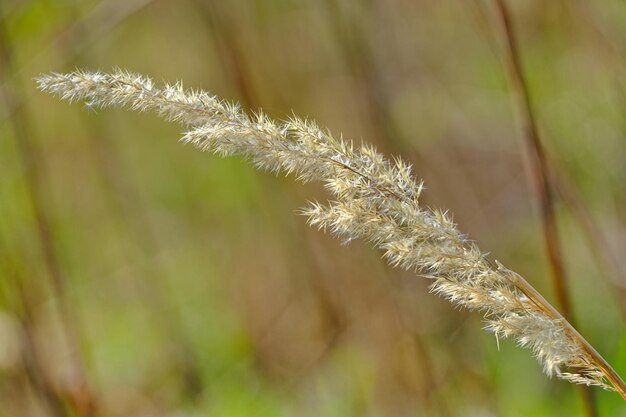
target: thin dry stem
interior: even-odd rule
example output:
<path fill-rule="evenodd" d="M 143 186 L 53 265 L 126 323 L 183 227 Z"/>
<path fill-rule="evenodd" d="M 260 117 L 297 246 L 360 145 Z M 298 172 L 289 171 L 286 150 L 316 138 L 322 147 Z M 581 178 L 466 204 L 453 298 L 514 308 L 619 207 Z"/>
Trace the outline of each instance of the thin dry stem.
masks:
<path fill-rule="evenodd" d="M 553 191 L 549 179 L 549 167 L 542 141 L 540 137 L 528 87 L 522 67 L 520 55 L 513 27 L 511 16 L 504 0 L 496 0 L 505 45 L 507 66 L 514 95 L 518 102 L 524 126 L 524 144 L 526 149 L 527 157 L 525 161 L 533 184 L 536 198 L 540 206 L 543 236 L 551 273 L 552 283 L 555 291 L 558 304 L 566 319 L 573 324 L 575 323 L 571 302 L 567 289 L 566 274 L 558 234 L 558 230 L 554 205 Z M 592 417 L 597 416 L 597 409 L 592 392 L 583 388 L 581 394 L 588 415 Z"/>

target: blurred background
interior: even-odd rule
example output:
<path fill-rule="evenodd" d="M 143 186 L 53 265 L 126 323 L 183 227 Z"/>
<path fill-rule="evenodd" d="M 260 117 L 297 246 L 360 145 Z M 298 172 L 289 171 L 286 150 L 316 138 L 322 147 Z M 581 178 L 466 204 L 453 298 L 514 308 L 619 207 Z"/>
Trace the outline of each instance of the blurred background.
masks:
<path fill-rule="evenodd" d="M 279 118 L 294 114 L 311 118 L 350 139 L 374 144 L 387 155 L 402 155 L 426 183 L 423 205 L 449 209 L 460 228 L 496 259 L 528 278 L 550 301 L 555 301 L 542 235 L 537 199 L 528 184 L 521 123 L 508 82 L 502 27 L 492 0 L 271 0 L 0 0 L 0 416 L 593 416 L 626 416 L 626 407 L 619 395 L 595 389 L 595 413 L 584 406 L 580 391 L 568 383 L 546 378 L 530 353 L 482 331 L 481 315 L 459 311 L 428 292 L 428 283 L 413 273 L 391 269 L 363 242 L 344 243 L 309 227 L 296 211 L 310 200 L 326 198 L 320 187 L 256 171 L 238 158 L 221 159 L 177 143 L 182 129 L 150 115 L 67 104 L 36 90 L 33 78 L 43 72 L 80 68 L 108 71 L 118 67 L 172 82 L 179 80 Z M 626 158 L 626 2 L 522 0 L 508 3 L 535 112 L 554 178 L 558 226 L 573 313 L 580 331 L 624 377 L 626 373 Z"/>

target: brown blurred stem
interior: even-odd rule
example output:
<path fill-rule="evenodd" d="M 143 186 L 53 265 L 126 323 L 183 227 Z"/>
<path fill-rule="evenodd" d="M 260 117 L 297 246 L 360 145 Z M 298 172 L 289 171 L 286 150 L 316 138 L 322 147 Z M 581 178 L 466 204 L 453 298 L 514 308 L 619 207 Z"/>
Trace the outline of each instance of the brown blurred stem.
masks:
<path fill-rule="evenodd" d="M 33 298 L 36 291 L 26 291 L 25 287 L 29 285 L 28 279 L 29 273 L 26 266 L 18 261 L 18 257 L 9 247 L 2 234 L 0 232 L 0 273 L 3 278 L 2 284 L 10 286 L 11 294 L 4 295 L 11 300 L 11 309 L 18 319 L 20 324 L 21 359 L 24 372 L 29 384 L 42 400 L 52 416 L 57 417 L 70 417 L 69 412 L 65 407 L 63 399 L 55 389 L 53 383 L 48 379 L 38 351 L 38 346 L 34 339 L 33 330 L 34 326 L 33 313 Z"/>
<path fill-rule="evenodd" d="M 543 235 L 551 272 L 552 282 L 555 292 L 558 305 L 566 321 L 575 326 L 570 300 L 568 295 L 565 272 L 558 235 L 558 231 L 554 206 L 553 192 L 550 187 L 549 177 L 549 170 L 544 148 L 540 138 L 532 106 L 528 86 L 522 68 L 520 56 L 509 11 L 504 0 L 495 0 L 498 13 L 505 39 L 506 59 L 506 66 L 514 95 L 520 111 L 524 132 L 524 141 L 528 171 L 540 207 Z M 581 393 L 587 415 L 593 417 L 598 415 L 594 397 L 592 391 L 587 387 L 581 387 Z M 604 374 L 626 400 L 623 382 L 617 375 L 617 382 L 613 371 Z M 603 358 L 601 363 L 606 364 Z"/>
<path fill-rule="evenodd" d="M 623 280 L 619 261 L 616 257 L 606 236 L 602 229 L 574 187 L 561 172 L 562 170 L 553 169 L 551 181 L 555 191 L 570 210 L 575 220 L 577 221 L 588 246 L 594 257 L 598 266 L 608 278 L 613 290 L 612 292 L 620 309 L 622 317 L 626 317 L 626 285 Z M 553 168 L 555 164 L 550 164 Z"/>
<path fill-rule="evenodd" d="M 13 53 L 6 29 L 6 25 L 2 11 L 0 9 L 0 80 L 3 86 L 1 94 L 10 115 L 9 119 L 13 132 L 13 136 L 17 146 L 18 155 L 24 173 L 27 191 L 34 214 L 36 236 L 43 256 L 44 264 L 51 282 L 51 287 L 55 297 L 58 301 L 58 308 L 66 339 L 71 352 L 73 377 L 77 379 L 70 388 L 70 400 L 77 414 L 81 416 L 92 416 L 96 414 L 96 402 L 87 381 L 84 365 L 80 356 L 78 328 L 73 316 L 68 307 L 65 288 L 65 281 L 51 233 L 51 221 L 44 202 L 42 174 L 41 169 L 43 162 L 38 149 L 32 141 L 32 135 L 29 129 L 30 123 L 27 116 L 17 77 L 14 77 L 12 84 L 7 82 L 13 64 Z"/>
<path fill-rule="evenodd" d="M 101 174 L 112 213 L 128 234 L 128 239 L 143 252 L 145 258 L 163 252 L 157 231 L 146 213 L 145 205 L 140 196 L 140 188 L 115 143 L 107 132 L 107 125 L 95 119 L 87 127 L 89 131 L 89 144 L 96 159 L 96 167 Z M 81 17 L 79 10 L 71 10 L 78 20 L 60 36 L 57 43 L 66 66 L 73 67 L 81 67 L 85 65 L 89 45 L 150 4 L 152 0 L 135 0 L 125 3 L 123 8 L 104 5 L 98 7 L 95 12 Z M 170 311 L 159 318 L 166 336 L 174 365 L 181 375 L 184 395 L 195 401 L 202 391 L 204 384 L 197 358 L 190 340 L 176 311 Z M 171 310 L 165 295 L 169 292 L 165 267 L 158 256 L 154 260 L 145 264 L 145 273 L 150 283 L 144 287 L 144 298 L 152 311 L 159 312 Z"/>
<path fill-rule="evenodd" d="M 245 54 L 242 48 L 237 24 L 224 9 L 221 1 L 211 1 L 209 2 L 197 0 L 196 4 L 214 38 L 216 48 L 224 71 L 240 96 L 240 100 L 247 108 L 252 109 L 260 108 L 261 100 L 255 87 L 246 61 Z"/>
<path fill-rule="evenodd" d="M 224 73 L 235 88 L 243 105 L 251 110 L 260 108 L 263 101 L 256 85 L 242 45 L 241 32 L 237 26 L 236 20 L 231 17 L 233 6 L 227 2 L 196 0 L 196 5 L 211 33 Z M 319 311 L 323 316 L 327 340 L 325 346 L 314 362 L 321 362 L 336 345 L 344 329 L 344 313 L 334 304 L 329 290 L 317 278 L 324 275 L 323 271 L 310 254 L 314 253 L 312 239 L 315 239 L 301 223 L 296 223 L 298 230 L 297 236 L 304 236 L 301 244 L 308 246 L 310 250 L 302 251 L 296 261 L 290 262 L 289 269 L 296 270 L 302 264 L 306 265 L 314 279 L 307 280 L 318 304 Z M 290 183 L 278 183 L 278 193 L 276 181 L 268 181 L 265 176 L 259 176 L 259 183 L 264 191 L 264 195 L 271 195 L 272 204 L 285 201 L 288 197 L 297 194 Z M 284 235 L 280 242 L 287 242 L 292 239 L 283 220 L 272 216 L 269 220 L 274 231 Z M 269 328 L 261 333 L 269 334 Z M 278 320 L 271 320 L 272 324 Z M 278 313 L 277 318 L 282 315 Z"/>
<path fill-rule="evenodd" d="M 391 105 L 389 90 L 386 86 L 374 53 L 367 37 L 371 33 L 364 30 L 372 22 L 373 6 L 370 2 L 355 2 L 352 6 L 356 7 L 363 3 L 363 12 L 367 14 L 367 23 L 357 22 L 344 16 L 341 9 L 341 0 L 325 0 L 324 9 L 333 35 L 347 64 L 349 70 L 357 85 L 356 90 L 361 94 L 368 120 L 374 131 L 374 139 L 379 149 L 386 153 L 409 155 L 410 160 L 418 161 L 420 157 L 419 153 L 401 140 L 402 134 L 390 111 Z M 412 341 L 413 353 L 423 365 L 421 370 L 427 383 L 417 388 L 418 393 L 426 402 L 433 403 L 432 396 L 437 388 L 434 365 L 431 357 L 420 335 L 413 334 Z M 446 404 L 438 404 L 441 415 L 449 415 L 450 411 Z M 398 323 L 402 322 L 399 312 L 400 307 L 394 302 L 394 312 Z"/>
<path fill-rule="evenodd" d="M 528 87 L 522 69 L 517 45 L 513 30 L 510 16 L 503 0 L 496 0 L 506 39 L 507 67 L 513 91 L 521 113 L 524 132 L 524 143 L 527 156 L 526 161 L 534 190 L 540 207 L 544 238 L 556 296 L 559 307 L 567 320 L 573 323 L 573 316 L 570 300 L 568 296 L 565 273 L 558 236 L 558 232 L 554 207 L 553 192 L 550 187 L 547 161 L 544 148 L 540 138 L 530 99 Z"/>
<path fill-rule="evenodd" d="M 366 24 L 342 16 L 340 0 L 325 0 L 325 9 L 330 27 L 352 75 L 358 85 L 356 91 L 361 95 L 370 124 L 374 132 L 374 139 L 380 150 L 384 153 L 400 153 L 404 155 L 410 153 L 411 159 L 416 159 L 418 156 L 414 149 L 403 145 L 400 132 L 390 112 L 389 89 L 385 86 L 374 55 L 369 44 L 365 32 L 361 26 Z M 369 21 L 372 12 L 372 5 L 368 4 L 363 7 Z M 361 2 L 355 2 L 351 7 L 357 7 Z"/>

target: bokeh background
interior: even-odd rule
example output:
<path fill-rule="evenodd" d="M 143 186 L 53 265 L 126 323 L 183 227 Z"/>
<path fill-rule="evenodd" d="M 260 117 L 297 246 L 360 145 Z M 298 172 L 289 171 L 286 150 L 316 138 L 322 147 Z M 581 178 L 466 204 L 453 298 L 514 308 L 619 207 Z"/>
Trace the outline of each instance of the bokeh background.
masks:
<path fill-rule="evenodd" d="M 319 187 L 256 171 L 238 158 L 221 159 L 177 143 L 182 129 L 148 115 L 69 104 L 37 91 L 32 78 L 43 72 L 120 67 L 171 82 L 181 80 L 280 119 L 293 113 L 307 116 L 347 138 L 372 143 L 388 155 L 402 155 L 426 183 L 424 205 L 449 209 L 460 228 L 495 258 L 523 275 L 550 300 L 554 300 L 535 196 L 528 185 L 520 122 L 508 82 L 502 29 L 492 0 L 179 0 L 0 0 L 0 416 L 590 416 L 575 386 L 546 378 L 530 353 L 482 331 L 481 315 L 456 310 L 428 292 L 428 282 L 411 273 L 389 268 L 366 243 L 343 243 L 308 226 L 296 210 L 310 200 L 326 198 Z M 535 112 L 558 190 L 556 207 L 569 291 L 580 331 L 622 375 L 626 375 L 626 257 L 626 2 L 516 0 L 508 1 Z M 625 416 L 626 408 L 619 395 L 594 389 L 597 416 Z"/>

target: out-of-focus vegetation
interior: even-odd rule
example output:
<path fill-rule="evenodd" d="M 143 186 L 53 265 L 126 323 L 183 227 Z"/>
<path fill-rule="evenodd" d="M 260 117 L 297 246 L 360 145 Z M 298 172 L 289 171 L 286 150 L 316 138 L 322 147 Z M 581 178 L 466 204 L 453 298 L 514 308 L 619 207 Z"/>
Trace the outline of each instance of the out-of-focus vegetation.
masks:
<path fill-rule="evenodd" d="M 481 316 L 453 310 L 446 302 L 428 294 L 428 282 L 410 272 L 389 269 L 365 243 L 344 244 L 308 227 L 295 210 L 311 199 L 325 197 L 319 188 L 257 172 L 238 159 L 223 160 L 177 143 L 178 129 L 151 116 L 68 105 L 36 91 L 32 78 L 42 72 L 119 67 L 209 90 L 280 118 L 295 113 L 308 116 L 349 138 L 372 143 L 387 154 L 401 154 L 427 184 L 424 205 L 448 208 L 463 231 L 553 299 L 535 200 L 526 183 L 520 130 L 502 62 L 503 44 L 492 1 L 183 0 L 37 1 L 0 0 L 0 416 L 276 416 L 416 415 L 433 416 L 586 416 L 578 390 L 569 384 L 547 379 L 529 353 L 481 331 Z M 527 0 L 509 4 L 540 128 L 560 191 L 557 209 L 570 295 L 580 330 L 622 376 L 626 373 L 626 262 L 621 255 L 626 251 L 626 4 L 605 2 Z M 594 390 L 600 416 L 626 415 L 624 404 L 617 394 Z"/>

